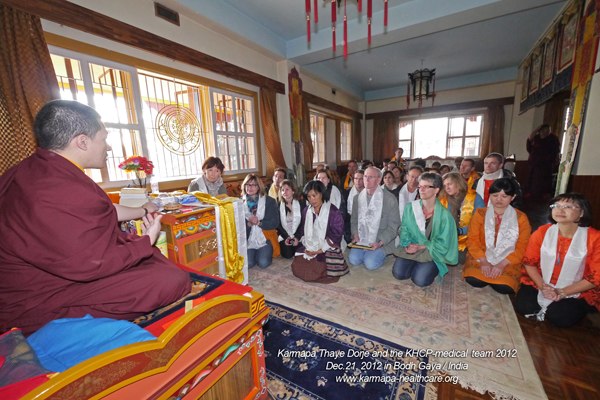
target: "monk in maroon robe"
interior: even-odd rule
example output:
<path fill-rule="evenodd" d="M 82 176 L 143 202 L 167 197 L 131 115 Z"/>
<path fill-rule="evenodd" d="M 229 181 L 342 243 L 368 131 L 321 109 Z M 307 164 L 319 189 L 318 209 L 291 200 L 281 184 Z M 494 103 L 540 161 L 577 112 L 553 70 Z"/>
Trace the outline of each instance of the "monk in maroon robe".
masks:
<path fill-rule="evenodd" d="M 149 208 L 130 208 L 112 204 L 103 190 L 84 173 L 83 168 L 98 168 L 103 166 L 110 148 L 106 142 L 107 133 L 97 113 L 92 109 L 79 103 L 59 100 L 45 105 L 36 118 L 35 131 L 40 149 L 0 177 L 0 275 L 0 332 L 18 326 L 27 334 L 56 318 L 91 316 L 119 319 L 131 319 L 171 303 L 190 292 L 191 286 L 189 276 L 163 257 L 153 245 L 160 231 L 160 216 L 153 218 Z M 121 232 L 117 220 L 143 218 L 145 234 L 141 237 Z"/>

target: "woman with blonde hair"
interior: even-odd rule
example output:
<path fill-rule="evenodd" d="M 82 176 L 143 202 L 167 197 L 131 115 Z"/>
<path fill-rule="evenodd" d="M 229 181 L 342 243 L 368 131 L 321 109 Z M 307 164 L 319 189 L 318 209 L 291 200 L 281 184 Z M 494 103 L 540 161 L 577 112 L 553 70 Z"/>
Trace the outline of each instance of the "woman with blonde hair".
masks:
<path fill-rule="evenodd" d="M 475 210 L 485 206 L 482 198 L 472 189 L 468 189 L 466 182 L 459 172 L 449 172 L 443 176 L 444 189 L 439 193 L 438 198 L 441 204 L 449 210 L 456 223 L 458 236 L 459 264 L 464 264 L 466 258 L 467 236 L 468 229 L 471 218 Z"/>
<path fill-rule="evenodd" d="M 262 230 L 272 230 L 277 228 L 279 224 L 279 214 L 276 201 L 269 196 L 265 195 L 265 188 L 260 178 L 254 174 L 248 174 L 245 178 L 242 184 L 242 199 L 245 205 L 244 210 L 246 219 L 247 251 L 247 255 L 248 267 L 251 268 L 257 265 L 262 268 L 268 267 L 272 263 L 273 249 L 271 242 L 266 237 Z"/>

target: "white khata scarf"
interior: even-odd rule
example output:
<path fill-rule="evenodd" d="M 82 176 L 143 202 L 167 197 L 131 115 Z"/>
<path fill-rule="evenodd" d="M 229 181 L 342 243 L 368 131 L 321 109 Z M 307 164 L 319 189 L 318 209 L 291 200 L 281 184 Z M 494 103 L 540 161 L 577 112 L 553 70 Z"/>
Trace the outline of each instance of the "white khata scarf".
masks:
<path fill-rule="evenodd" d="M 408 184 L 404 184 L 401 189 L 399 193 L 399 212 L 401 220 L 402 218 L 406 204 L 415 200 L 417 196 L 418 192 L 418 188 L 413 192 L 409 192 L 408 189 Z"/>
<path fill-rule="evenodd" d="M 261 228 L 257 225 L 252 225 L 250 231 L 248 239 L 248 249 L 258 249 L 262 247 L 266 244 L 267 240 Z M 260 196 L 258 202 L 256 215 L 259 221 L 263 219 L 265 214 L 265 206 L 266 200 L 264 196 Z M 247 206 L 246 206 L 244 211 L 246 220 L 249 220 L 252 214 Z"/>
<path fill-rule="evenodd" d="M 426 235 L 426 221 L 424 213 L 423 214 L 422 201 L 420 200 L 415 200 L 411 202 L 412 210 L 419 230 L 425 237 Z"/>
<path fill-rule="evenodd" d="M 339 209 L 341 204 L 341 193 L 339 189 L 334 185 L 332 185 L 331 189 L 329 202 L 334 205 Z"/>
<path fill-rule="evenodd" d="M 484 223 L 484 228 L 486 248 L 486 259 L 493 265 L 497 264 L 507 257 L 510 253 L 514 252 L 519 235 L 519 228 L 517 214 L 514 208 L 509 205 L 505 210 L 498 232 L 496 239 L 495 236 L 495 215 L 493 206 L 487 207 Z"/>
<path fill-rule="evenodd" d="M 478 181 L 476 188 L 476 192 L 480 195 L 482 199 L 485 199 L 484 193 L 485 191 L 485 180 L 496 180 L 503 177 L 503 171 L 504 170 L 500 169 L 499 170 L 493 173 L 487 174 L 484 173 Z"/>
<path fill-rule="evenodd" d="M 347 208 L 348 214 L 352 215 L 352 209 L 353 205 L 354 197 L 355 196 L 359 193 L 355 186 L 352 186 L 352 187 L 349 193 L 347 203 Z"/>
<path fill-rule="evenodd" d="M 326 234 L 331 204 L 330 202 L 324 202 L 321 207 L 319 213 L 313 221 L 314 208 L 310 205 L 306 212 L 304 228 L 304 236 L 302 241 L 306 250 L 311 251 L 316 251 L 321 250 L 325 251 L 330 248 L 326 240 Z M 303 255 L 305 259 L 310 260 L 316 256 L 308 256 L 305 252 Z"/>
<path fill-rule="evenodd" d="M 366 189 L 361 192 L 357 197 L 358 213 L 358 233 L 360 241 L 360 244 L 369 245 L 376 242 L 382 215 L 384 193 L 382 187 L 377 187 L 371 197 L 370 201 L 368 201 L 368 194 Z"/>
<path fill-rule="evenodd" d="M 584 271 L 587 252 L 587 243 L 588 227 L 579 227 L 575 233 L 568 250 L 563 261 L 561 271 L 555 286 L 561 288 L 569 285 L 582 279 Z M 551 285 L 550 282 L 555 266 L 557 254 L 558 233 L 560 233 L 556 224 L 547 229 L 540 251 L 540 261 L 542 276 L 545 284 Z M 545 298 L 541 290 L 538 291 L 538 303 L 542 308 L 537 315 L 538 320 L 543 321 L 547 307 L 553 302 Z M 567 297 L 575 298 L 579 297 L 579 293 Z"/>
<path fill-rule="evenodd" d="M 293 237 L 301 221 L 301 214 L 300 205 L 298 201 L 294 199 L 292 202 L 292 210 L 291 208 L 292 216 L 292 224 L 291 228 L 287 222 L 286 204 L 284 200 L 280 204 L 280 220 L 283 227 L 289 237 Z"/>
<path fill-rule="evenodd" d="M 220 176 L 216 182 L 212 183 L 207 180 L 203 174 L 202 176 L 198 177 L 195 181 L 198 185 L 198 191 L 203 193 L 207 193 L 214 197 L 218 195 L 219 188 L 223 185 L 223 180 Z"/>

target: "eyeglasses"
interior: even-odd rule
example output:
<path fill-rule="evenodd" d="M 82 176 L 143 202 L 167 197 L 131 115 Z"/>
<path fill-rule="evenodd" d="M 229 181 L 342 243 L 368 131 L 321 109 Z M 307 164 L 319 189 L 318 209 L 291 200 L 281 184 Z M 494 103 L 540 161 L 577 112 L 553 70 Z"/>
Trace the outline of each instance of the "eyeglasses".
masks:
<path fill-rule="evenodd" d="M 364 175 L 364 178 L 367 179 L 378 179 L 381 177 L 377 176 L 372 176 Z"/>
<path fill-rule="evenodd" d="M 419 186 L 418 187 L 419 190 L 424 190 L 434 188 L 436 187 L 429 185 L 421 185 Z"/>
<path fill-rule="evenodd" d="M 244 186 L 249 187 L 257 187 L 258 185 L 259 184 L 252 183 L 248 183 Z"/>
<path fill-rule="evenodd" d="M 552 209 L 568 209 L 566 210 L 581 209 L 579 208 L 581 207 L 572 205 L 564 204 L 560 204 L 556 203 L 549 206 Z"/>

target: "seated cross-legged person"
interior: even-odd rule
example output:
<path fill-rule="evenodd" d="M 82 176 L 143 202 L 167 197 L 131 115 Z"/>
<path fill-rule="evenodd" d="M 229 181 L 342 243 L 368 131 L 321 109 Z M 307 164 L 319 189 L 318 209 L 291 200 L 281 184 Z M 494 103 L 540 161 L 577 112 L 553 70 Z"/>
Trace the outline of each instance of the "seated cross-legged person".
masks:
<path fill-rule="evenodd" d="M 279 200 L 280 223 L 277 229 L 279 237 L 280 252 L 283 257 L 289 259 L 293 258 L 299 244 L 301 225 L 302 211 L 306 206 L 306 201 L 298 199 L 296 186 L 292 181 L 285 179 L 280 183 Z"/>
<path fill-rule="evenodd" d="M 198 191 L 203 193 L 207 193 L 213 196 L 227 194 L 227 191 L 223 181 L 222 176 L 224 169 L 224 165 L 219 157 L 209 157 L 203 162 L 202 169 L 203 174 L 189 183 L 188 192 Z"/>
<path fill-rule="evenodd" d="M 0 333 L 17 326 L 28 335 L 50 321 L 61 318 L 79 318 L 89 314 L 97 318 L 132 319 L 174 302 L 191 291 L 189 275 L 167 260 L 153 244 L 161 231 L 160 216 L 152 217 L 156 207 L 150 203 L 138 208 L 131 208 L 112 203 L 104 191 L 85 174 L 84 168 L 103 168 L 110 148 L 107 142 L 107 132 L 96 110 L 75 101 L 55 100 L 43 106 L 35 118 L 35 134 L 39 147 L 36 152 L 0 177 L 0 277 Z M 143 233 L 141 237 L 121 232 L 118 221 L 143 218 Z"/>
<path fill-rule="evenodd" d="M 579 193 L 564 193 L 551 200 L 551 224 L 544 225 L 532 234 L 523 259 L 526 274 L 521 277 L 522 286 L 516 296 L 515 309 L 518 313 L 528 316 L 535 316 L 539 321 L 546 320 L 555 326 L 564 327 L 573 326 L 583 319 L 587 313 L 600 310 L 600 232 L 591 227 L 592 218 L 590 202 Z"/>
<path fill-rule="evenodd" d="M 367 269 L 372 270 L 379 268 L 383 265 L 386 256 L 395 250 L 394 244 L 400 224 L 400 220 L 396 198 L 389 191 L 382 189 L 379 183 L 381 179 L 381 170 L 371 166 L 365 171 L 364 176 L 365 189 L 354 198 L 351 218 L 352 242 L 370 247 L 370 249 L 351 248 L 348 255 L 348 262 L 352 265 L 364 264 Z"/>
<path fill-rule="evenodd" d="M 448 271 L 448 265 L 457 265 L 458 257 L 457 230 L 454 220 L 448 210 L 442 206 L 436 197 L 442 187 L 442 179 L 439 174 L 427 172 L 420 176 L 418 184 L 420 199 L 411 202 L 406 205 L 400 229 L 400 246 L 394 253 L 397 258 L 393 267 L 393 274 L 395 278 L 401 280 L 410 279 L 418 286 L 423 287 L 431 285 L 437 276 L 443 277 Z"/>
<path fill-rule="evenodd" d="M 531 228 L 526 215 L 510 205 L 517 193 L 517 184 L 512 178 L 501 178 L 494 181 L 489 189 L 490 203 L 488 207 L 476 210 L 471 220 L 467 241 L 467 249 L 468 253 L 463 272 L 463 276 L 466 282 L 475 287 L 483 287 L 489 285 L 497 292 L 505 294 L 512 294 L 517 291 L 521 272 L 521 263 L 531 232 Z"/>
<path fill-rule="evenodd" d="M 259 177 L 254 174 L 248 174 L 245 178 L 242 184 L 242 189 L 245 215 L 247 228 L 246 226 L 248 248 L 247 255 L 248 267 L 251 268 L 257 265 L 263 269 L 271 265 L 273 256 L 273 247 L 270 241 L 266 237 L 262 230 L 273 230 L 277 228 L 279 224 L 279 214 L 277 204 L 275 200 L 266 194 L 263 184 Z"/>
<path fill-rule="evenodd" d="M 466 258 L 467 234 L 470 221 L 475 210 L 485 206 L 481 197 L 477 194 L 475 190 L 468 188 L 465 181 L 458 172 L 449 172 L 443 176 L 444 189 L 439 193 L 438 198 L 441 204 L 449 210 L 453 217 L 457 226 L 458 236 L 459 260 L 459 264 L 464 264 Z"/>
<path fill-rule="evenodd" d="M 304 210 L 301 224 L 302 232 L 301 242 L 291 266 L 293 274 L 297 277 L 305 281 L 324 283 L 338 282 L 339 277 L 348 273 L 348 269 L 341 251 L 341 243 L 343 235 L 343 216 L 336 206 L 329 202 L 327 190 L 321 181 L 312 180 L 305 185 L 304 192 L 308 205 Z"/>

